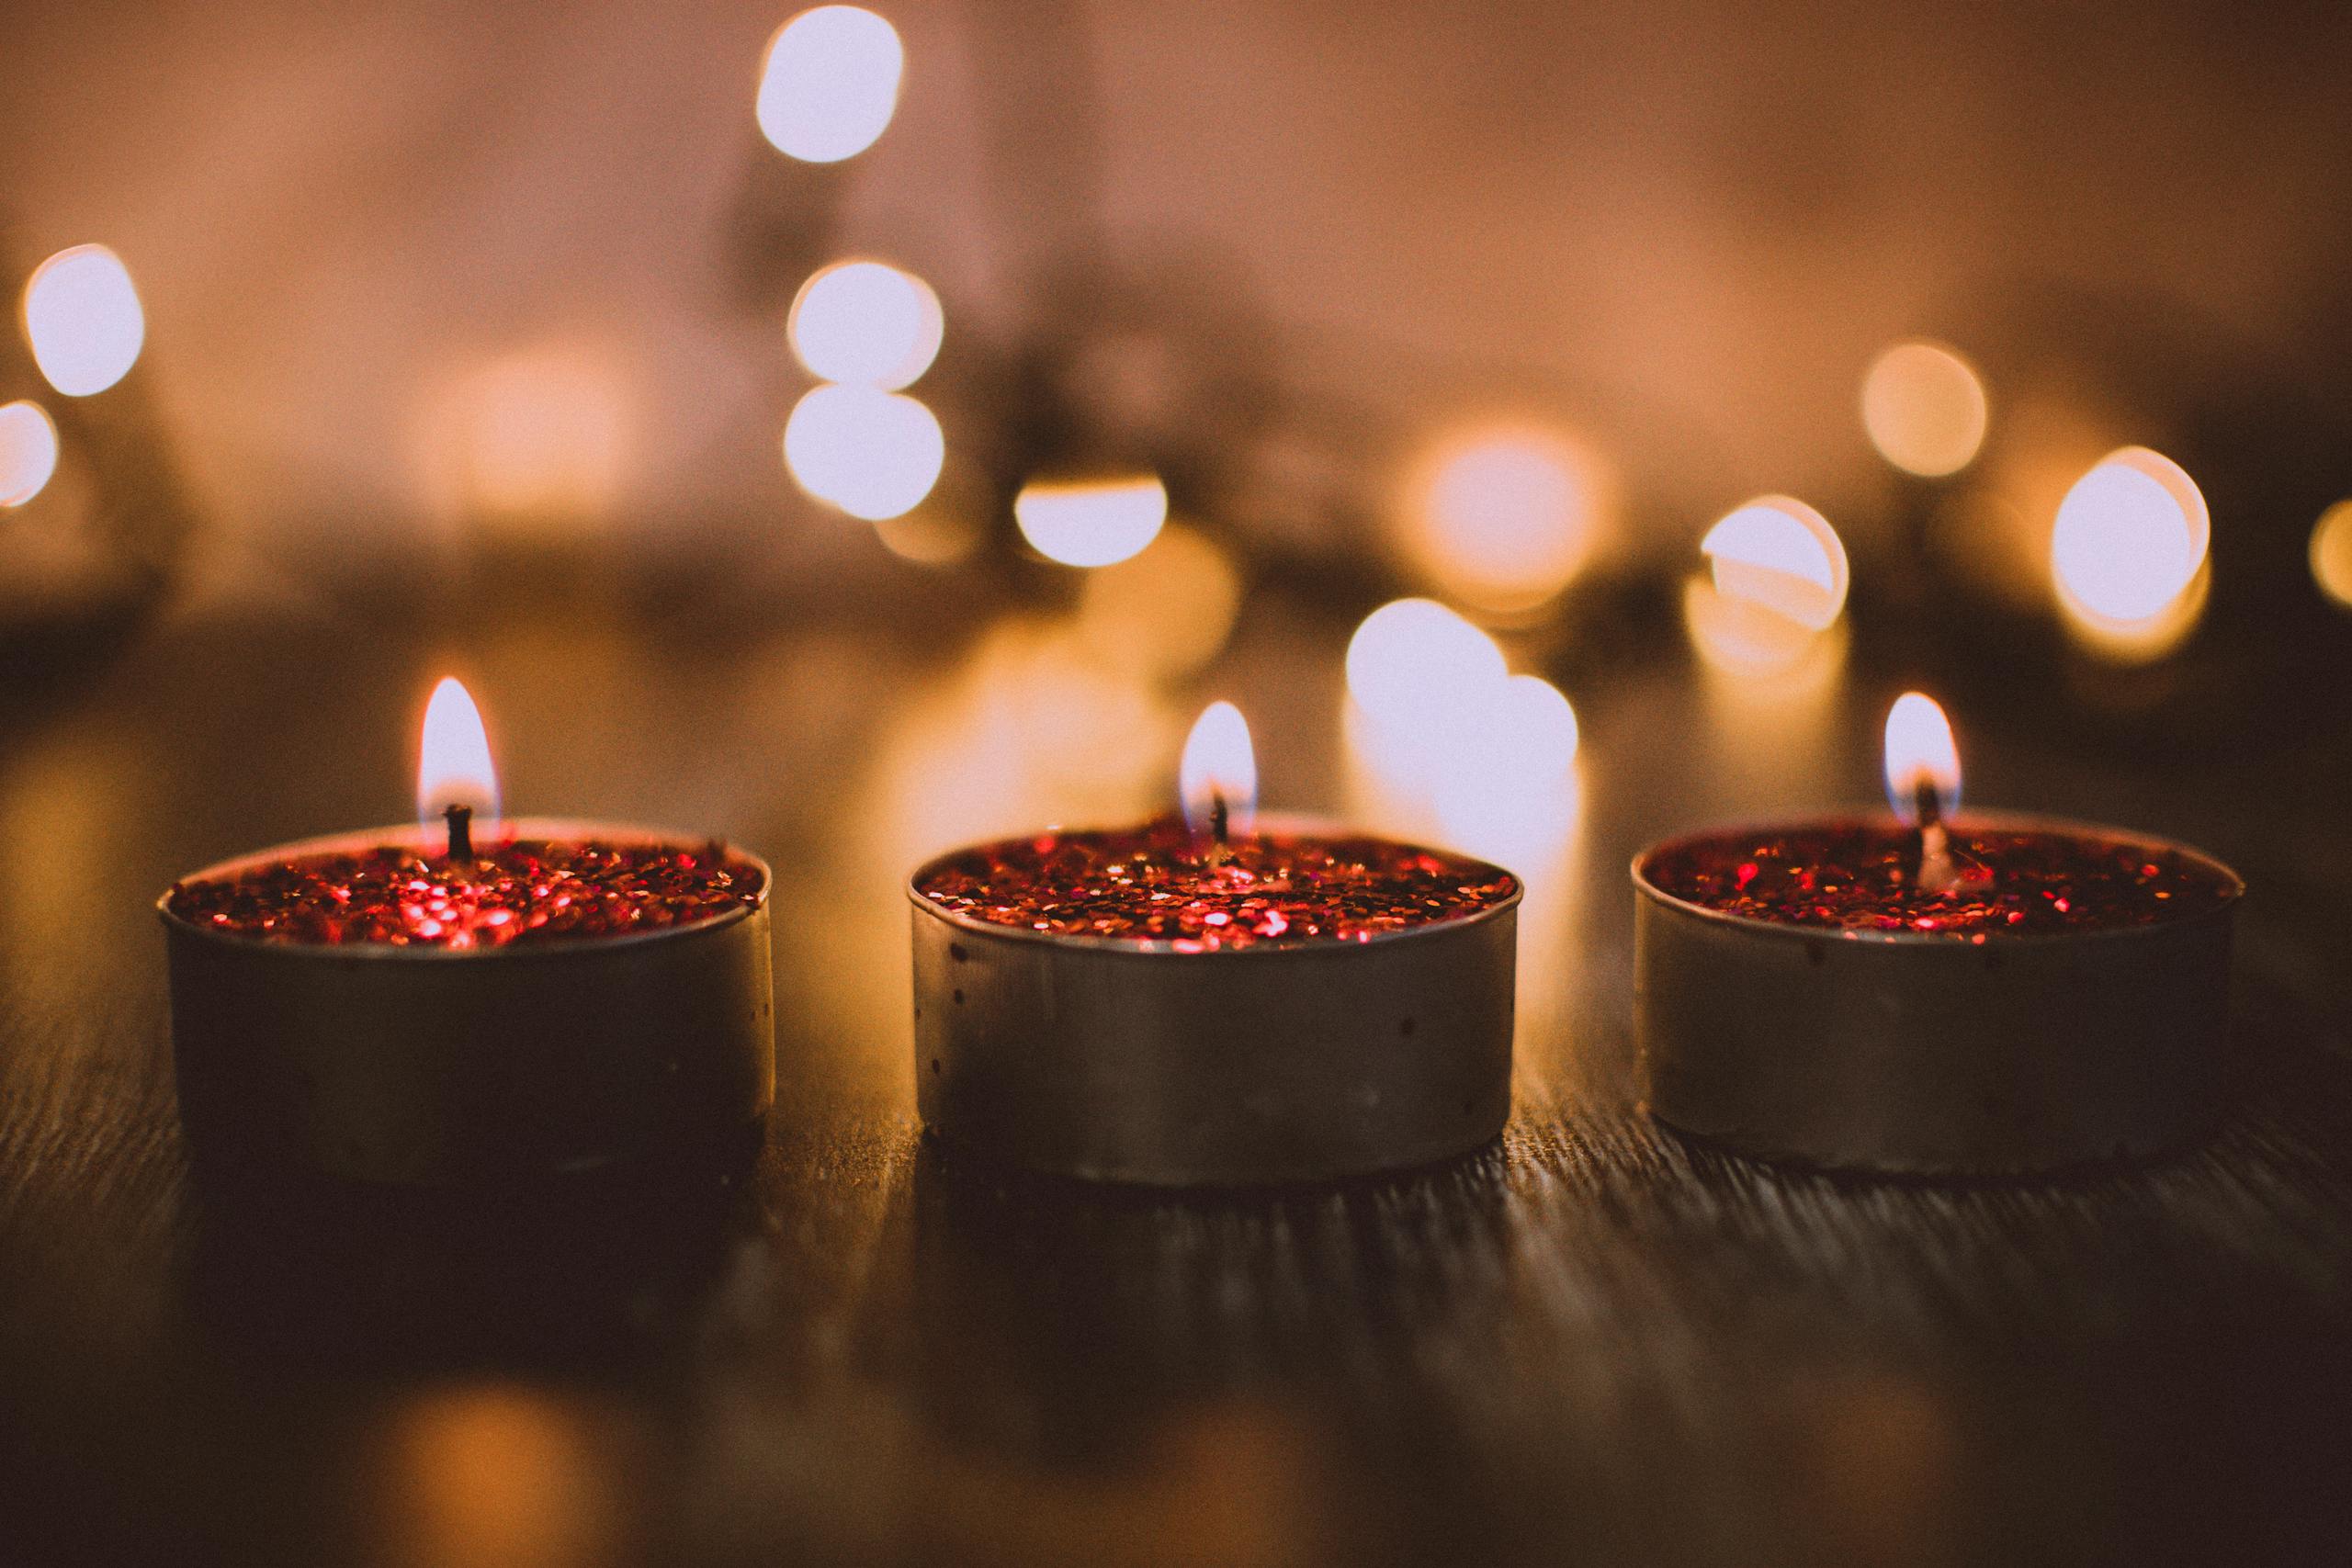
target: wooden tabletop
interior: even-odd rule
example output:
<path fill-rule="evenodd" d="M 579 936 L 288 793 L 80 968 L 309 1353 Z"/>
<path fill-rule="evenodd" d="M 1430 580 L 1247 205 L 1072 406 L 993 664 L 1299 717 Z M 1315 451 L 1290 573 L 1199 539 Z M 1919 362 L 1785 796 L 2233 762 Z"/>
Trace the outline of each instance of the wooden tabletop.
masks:
<path fill-rule="evenodd" d="M 2343 736 L 2291 737 L 2252 752 L 2201 742 L 2158 764 L 2035 696 L 1955 707 L 1976 802 L 2109 818 L 2204 844 L 2247 874 L 2234 1031 L 2240 1087 L 2211 1145 L 2158 1167 L 2056 1183 L 1902 1184 L 1797 1175 L 1689 1149 L 1639 1114 L 1628 1042 L 1632 850 L 1677 826 L 1871 797 L 1878 717 L 1894 687 L 1850 672 L 1770 700 L 1668 657 L 1591 675 L 1556 668 L 1585 721 L 1580 788 L 1475 824 L 1528 878 L 1515 1116 L 1500 1145 L 1463 1163 L 1388 1181 L 1282 1192 L 1180 1197 L 1019 1179 L 927 1146 L 914 1120 L 902 874 L 921 854 L 983 833 L 1137 812 L 1163 799 L 1181 724 L 1209 696 L 1234 696 L 1256 718 L 1272 804 L 1388 818 L 1339 721 L 1347 622 L 1261 596 L 1210 682 L 1157 690 L 1075 658 L 1054 617 L 651 615 L 595 604 L 500 614 L 491 633 L 383 610 L 227 604 L 174 614 L 104 665 L 7 693 L 0 717 L 0 1562 L 489 1563 L 1080 1562 L 2215 1563 L 2352 1561 L 2352 953 L 2341 897 Z M 490 715 L 513 809 L 662 823 L 734 837 L 775 864 L 779 1100 L 763 1149 L 717 1174 L 594 1184 L 559 1194 L 379 1207 L 221 1186 L 186 1159 L 175 1110 L 156 895 L 179 874 L 245 849 L 407 816 L 411 728 L 434 675 L 463 673 Z"/>

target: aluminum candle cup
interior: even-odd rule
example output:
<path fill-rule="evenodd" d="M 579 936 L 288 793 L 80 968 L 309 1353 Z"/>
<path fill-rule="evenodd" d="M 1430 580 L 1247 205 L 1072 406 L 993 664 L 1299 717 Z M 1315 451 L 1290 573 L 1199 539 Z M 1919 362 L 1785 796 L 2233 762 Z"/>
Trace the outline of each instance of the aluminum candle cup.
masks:
<path fill-rule="evenodd" d="M 1951 825 L 1952 852 L 1984 874 L 1945 902 L 1972 904 L 1962 919 L 1893 903 L 1884 916 L 1861 915 L 1872 890 L 1851 884 L 1909 832 L 1891 821 L 1844 820 L 1711 832 L 1657 845 L 1635 859 L 1635 1023 L 1651 1113 L 1670 1127 L 1744 1154 L 1824 1168 L 1934 1175 L 2035 1172 L 2163 1154 L 2208 1134 L 2220 1114 L 2232 919 L 2244 885 L 2226 866 L 2192 849 L 2144 837 L 2032 818 L 1976 817 Z M 1881 922 L 1866 928 L 1816 924 L 1823 912 Z"/>
<path fill-rule="evenodd" d="M 721 851 L 736 895 L 722 911 L 650 929 L 462 948 L 366 941 L 269 940 L 192 914 L 188 890 L 212 888 L 289 861 L 368 853 L 389 846 L 429 853 L 429 838 L 412 827 L 296 843 L 199 871 L 158 901 L 168 943 L 173 1031 L 182 1119 L 200 1156 L 301 1168 L 367 1181 L 429 1186 L 523 1179 L 715 1147 L 763 1116 L 775 1094 L 767 866 L 735 851 Z M 513 839 L 705 855 L 707 848 L 624 828 L 523 819 L 506 824 Z"/>
<path fill-rule="evenodd" d="M 963 850 L 928 863 L 910 877 L 918 1099 L 924 1125 L 945 1143 L 1045 1172 L 1157 1186 L 1232 1186 L 1319 1180 L 1406 1168 L 1460 1155 L 1493 1140 L 1509 1117 L 1518 882 L 1498 867 L 1376 840 L 1283 833 L 1236 840 L 1234 867 L 1194 871 L 1182 825 L 1130 832 L 1057 835 Z M 1432 869 L 1402 873 L 1460 905 L 1453 913 L 1373 931 L 1357 928 L 1390 890 L 1371 872 L 1356 891 L 1315 901 L 1269 890 L 1308 879 L 1290 857 L 1329 852 L 1362 868 L 1369 856 Z M 1204 933 L 1141 939 L 1004 922 L 1032 909 L 1050 927 L 1121 922 L 1127 908 L 1167 917 L 1155 930 Z M 1311 940 L 1297 924 L 1310 907 L 1327 911 Z M 1172 886 L 1187 897 L 1153 902 Z"/>

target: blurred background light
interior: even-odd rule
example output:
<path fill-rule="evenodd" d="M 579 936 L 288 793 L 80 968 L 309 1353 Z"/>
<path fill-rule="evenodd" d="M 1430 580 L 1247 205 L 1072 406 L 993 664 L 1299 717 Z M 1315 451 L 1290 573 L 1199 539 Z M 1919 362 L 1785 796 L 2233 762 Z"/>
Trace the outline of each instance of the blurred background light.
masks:
<path fill-rule="evenodd" d="M 59 453 L 58 433 L 45 411 L 32 401 L 19 400 L 0 407 L 0 507 L 14 508 L 26 504 L 40 492 L 55 472 Z"/>
<path fill-rule="evenodd" d="M 1578 791 L 1576 769 L 1580 727 L 1566 696 L 1537 675 L 1518 674 L 1489 690 L 1487 701 L 1473 707 L 1464 737 L 1427 772 L 1429 798 L 1439 835 L 1450 844 L 1510 866 L 1541 868 L 1575 821 Z"/>
<path fill-rule="evenodd" d="M 593 344 L 558 342 L 503 354 L 456 380 L 440 412 L 435 440 L 446 448 L 435 457 L 454 466 L 458 505 L 469 515 L 530 531 L 559 532 L 609 514 L 616 507 L 634 434 L 633 399 L 622 369 L 606 350 Z"/>
<path fill-rule="evenodd" d="M 1717 522 L 1701 542 L 1710 573 L 1685 581 L 1682 606 L 1686 629 L 1713 684 L 1723 684 L 1722 700 L 1742 705 L 1768 698 L 1772 703 L 1831 687 L 1842 670 L 1849 639 L 1841 617 L 1849 582 L 1849 566 L 1838 533 L 1815 509 L 1792 498 L 1773 495 L 1745 503 Z"/>
<path fill-rule="evenodd" d="M 2352 500 L 2337 502 L 2324 513 L 2314 528 L 2310 542 L 2310 564 L 2313 579 L 2325 595 L 2338 606 L 2352 608 Z"/>
<path fill-rule="evenodd" d="M 1013 512 L 1021 532 L 1033 547 L 1052 560 L 1073 567 L 1098 568 L 1126 560 L 1146 549 L 1159 534 L 1166 519 L 1169 498 L 1158 477 L 1144 476 L 1093 481 L 1030 481 L 1016 496 Z"/>
<path fill-rule="evenodd" d="M 1976 456 L 1988 428 L 1988 402 L 1981 378 L 1966 360 L 1947 346 L 1928 342 L 1905 342 L 1888 349 L 1869 367 L 1860 396 L 1863 424 L 1872 444 L 1888 463 L 1910 474 L 1930 478 L 1947 476 L 1965 468 Z"/>
<path fill-rule="evenodd" d="M 1157 679 L 1177 679 L 1204 668 L 1223 649 L 1231 633 L 1241 603 L 1242 581 L 1231 559 L 1218 545 L 1194 529 L 1171 523 L 1138 555 L 1088 573 L 1080 592 L 1077 630 L 1083 646 L 1107 667 Z"/>
<path fill-rule="evenodd" d="M 2169 459 L 2145 447 L 2127 447 L 2110 454 L 2077 480 L 2059 506 L 2050 545 L 2054 590 L 2074 630 L 2091 648 L 2127 659 L 2145 659 L 2172 649 L 2192 629 L 2203 605 L 2210 544 L 2210 518 L 2202 494 L 2188 475 Z"/>
<path fill-rule="evenodd" d="M 811 373 L 826 380 L 896 390 L 910 384 L 928 369 L 941 348 L 944 317 L 936 295 L 922 278 L 881 262 L 860 260 L 834 264 L 817 272 L 803 286 L 790 310 L 788 333 L 796 355 Z"/>
<path fill-rule="evenodd" d="M 386 1563 L 436 1563 L 450 1568 L 485 1568 L 492 1564 L 565 1568 L 609 1561 L 616 1551 L 621 1508 L 615 1499 L 617 1481 L 602 1461 L 594 1424 L 578 1405 L 517 1384 L 486 1384 L 437 1390 L 415 1398 L 393 1416 L 385 1434 L 378 1525 Z"/>
<path fill-rule="evenodd" d="M 1805 503 L 1786 496 L 1769 496 L 1748 502 L 1720 519 L 1703 538 L 1700 548 L 1710 561 L 1715 592 L 1767 609 L 1812 632 L 1826 628 L 1842 612 L 1849 583 L 1849 562 L 1840 537 L 1821 514 Z"/>
<path fill-rule="evenodd" d="M 1549 867 L 1572 835 L 1580 798 L 1576 765 L 1580 736 L 1577 716 L 1566 695 L 1537 675 L 1509 675 L 1501 650 L 1486 633 L 1434 602 L 1416 599 L 1392 603 L 1365 618 L 1351 641 L 1346 663 L 1351 701 L 1342 720 L 1356 807 L 1367 819 L 1408 837 L 1429 838 L 1519 869 Z"/>
<path fill-rule="evenodd" d="M 1791 688 L 1815 686 L 1841 670 L 1849 639 L 1842 621 L 1818 633 L 1758 602 L 1723 593 L 1705 577 L 1694 577 L 1685 584 L 1682 607 L 1686 629 L 1704 665 L 1716 672 Z"/>
<path fill-rule="evenodd" d="M 877 537 L 888 551 L 903 559 L 927 567 L 948 567 L 969 558 L 982 542 L 982 532 L 976 519 L 964 509 L 939 505 L 933 496 L 916 508 L 898 517 L 875 520 L 873 525 Z"/>
<path fill-rule="evenodd" d="M 1404 544 L 1414 565 L 1441 591 L 1479 608 L 1499 612 L 1526 610 L 1551 598 L 1571 581 L 1591 554 L 1600 529 L 1606 485 L 1601 464 L 1583 448 L 1547 430 L 1518 428 L 1471 432 L 1446 439 L 1420 462 L 1401 515 Z"/>
<path fill-rule="evenodd" d="M 27 283 L 23 303 L 24 326 L 38 367 L 55 390 L 69 396 L 90 396 L 115 385 L 135 365 L 144 342 L 144 315 L 137 291 L 122 261 L 105 245 L 85 244 L 59 252 L 40 265 Z"/>
<path fill-rule="evenodd" d="M 944 458 L 944 434 L 930 410 L 912 397 L 872 388 L 824 384 L 811 389 L 797 402 L 787 423 L 783 447 L 787 468 L 805 491 L 855 517 L 876 523 L 899 516 L 922 503 L 938 479 Z"/>
<path fill-rule="evenodd" d="M 1580 728 L 1572 705 L 1559 689 L 1537 675 L 1521 673 L 1507 678 L 1491 710 L 1497 744 L 1492 754 L 1496 773 L 1528 785 L 1555 784 L 1569 774 L 1580 745 Z"/>
<path fill-rule="evenodd" d="M 1386 604 L 1370 614 L 1352 635 L 1345 660 L 1350 695 L 1374 719 L 1390 726 L 1418 728 L 1482 703 L 1487 691 L 1502 683 L 1508 671 L 1502 652 L 1491 637 L 1451 609 L 1426 598 L 1409 598 Z"/>
<path fill-rule="evenodd" d="M 849 6 L 824 6 L 799 14 L 779 29 L 769 45 L 757 98 L 756 116 L 763 133 L 777 150 L 802 161 L 832 164 L 871 147 L 888 127 L 895 111 L 905 59 L 899 36 L 888 21 L 869 10 Z"/>

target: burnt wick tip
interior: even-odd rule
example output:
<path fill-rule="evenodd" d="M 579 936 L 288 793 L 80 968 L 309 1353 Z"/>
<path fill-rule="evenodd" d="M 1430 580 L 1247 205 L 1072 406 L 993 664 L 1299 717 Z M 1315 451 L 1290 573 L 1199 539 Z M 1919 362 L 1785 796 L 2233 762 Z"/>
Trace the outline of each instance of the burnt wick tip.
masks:
<path fill-rule="evenodd" d="M 1914 786 L 1914 801 L 1918 828 L 1924 832 L 1941 826 L 1943 810 L 1939 793 L 1933 780 L 1922 778 Z"/>
<path fill-rule="evenodd" d="M 454 862 L 470 862 L 474 857 L 470 830 L 471 808 L 461 804 L 453 804 L 445 808 L 444 815 L 447 829 L 447 857 Z"/>

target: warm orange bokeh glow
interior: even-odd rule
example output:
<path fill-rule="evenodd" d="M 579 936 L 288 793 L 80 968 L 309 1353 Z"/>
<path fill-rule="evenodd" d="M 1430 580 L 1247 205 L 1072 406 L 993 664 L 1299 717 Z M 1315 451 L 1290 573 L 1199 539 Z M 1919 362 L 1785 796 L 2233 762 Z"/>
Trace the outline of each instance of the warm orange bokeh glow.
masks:
<path fill-rule="evenodd" d="M 1899 818 L 1915 826 L 1920 824 L 1919 795 L 1923 784 L 1931 788 L 1943 816 L 1956 810 L 1961 798 L 1962 773 L 1953 733 L 1944 711 L 1934 700 L 1917 692 L 1903 694 L 1892 706 L 1885 725 L 1884 775 L 1888 802 Z"/>
<path fill-rule="evenodd" d="M 144 314 L 137 291 L 122 261 L 106 246 L 86 243 L 56 253 L 39 265 L 26 285 L 22 307 L 25 330 L 39 369 L 59 393 L 81 398 L 103 391 L 121 379 L 137 361 L 144 342 Z"/>
<path fill-rule="evenodd" d="M 894 114 L 904 65 L 903 45 L 891 24 L 871 11 L 852 6 L 830 5 L 806 11 L 787 21 L 770 41 L 754 110 L 762 132 L 780 152 L 807 162 L 833 163 L 865 151 L 885 131 Z"/>
<path fill-rule="evenodd" d="M 1217 832 L 1221 809 L 1225 834 L 1238 837 L 1254 829 L 1258 784 L 1251 737 L 1244 716 L 1232 703 L 1221 701 L 1211 704 L 1195 721 L 1182 752 L 1180 767 L 1179 792 L 1184 819 L 1195 837 L 1204 838 Z"/>
<path fill-rule="evenodd" d="M 1987 399 L 1981 378 L 1965 359 L 1945 345 L 1924 341 L 1895 344 L 1875 360 L 1866 376 L 1861 392 L 1861 412 L 1866 433 L 1881 455 L 1894 467 L 1919 477 L 1942 477 L 1957 472 L 1973 461 L 1983 443 L 1988 424 Z"/>
<path fill-rule="evenodd" d="M 454 805 L 471 810 L 477 834 L 492 828 L 501 815 L 500 790 L 484 727 L 479 710 L 464 686 L 456 678 L 444 678 L 433 690 L 423 722 L 416 800 L 418 818 L 429 834 L 442 825 L 444 812 Z"/>
<path fill-rule="evenodd" d="M 17 508 L 37 497 L 53 475 L 60 454 L 58 434 L 47 412 L 34 402 L 21 400 L 0 407 L 0 508 Z"/>
<path fill-rule="evenodd" d="M 876 520 L 873 525 L 876 538 L 895 556 L 922 566 L 938 568 L 954 565 L 968 558 L 982 543 L 981 528 L 970 513 L 958 507 L 942 506 L 934 494 L 926 503 L 899 517 Z"/>
<path fill-rule="evenodd" d="M 594 345 L 564 342 L 523 349 L 497 357 L 455 382 L 434 437 L 452 464 L 458 506 L 469 515 L 492 519 L 504 525 L 559 531 L 609 515 L 616 507 L 633 434 L 631 400 L 625 378 L 609 353 Z"/>
<path fill-rule="evenodd" d="M 1106 666 L 1159 679 L 1183 676 L 1206 665 L 1228 641 L 1240 607 L 1242 578 L 1225 550 L 1199 531 L 1172 523 L 1138 556 L 1088 572 L 1081 589 L 1076 627 L 1079 638 Z"/>
<path fill-rule="evenodd" d="M 2310 567 L 2315 582 L 2331 602 L 2340 607 L 2352 608 L 2352 500 L 2329 506 L 2315 525 L 2309 546 Z"/>
<path fill-rule="evenodd" d="M 1600 463 L 1588 452 L 1557 435 L 1535 428 L 1478 431 L 1442 442 L 1421 464 L 1402 515 L 1404 543 L 1416 566 L 1438 587 L 1469 604 L 1496 612 L 1524 611 L 1555 596 L 1589 559 L 1600 528 L 1604 485 Z"/>
<path fill-rule="evenodd" d="M 1716 523 L 1702 541 L 1701 550 L 1710 559 L 1715 590 L 1721 595 L 1765 608 L 1812 632 L 1827 628 L 1842 611 L 1850 581 L 1848 559 L 1839 536 L 1816 510 L 1788 496 L 1768 496 L 1744 504 Z"/>
<path fill-rule="evenodd" d="M 2193 627 L 2202 610 L 2211 529 L 2205 500 L 2190 477 L 2171 460 L 2145 447 L 2127 447 L 2110 454 L 2073 485 L 2059 507 L 2051 540 L 2051 562 L 2055 592 L 2075 632 L 2094 650 L 2130 661 L 2153 658 L 2177 646 Z"/>
<path fill-rule="evenodd" d="M 1721 593 L 1709 578 L 1694 576 L 1685 582 L 1682 605 L 1685 626 L 1704 665 L 1747 686 L 1785 694 L 1823 688 L 1844 666 L 1849 639 L 1843 622 L 1817 633 L 1759 604 Z"/>
<path fill-rule="evenodd" d="M 944 458 L 944 438 L 937 420 L 922 403 L 909 396 L 871 388 L 827 384 L 812 389 L 796 404 L 784 435 L 783 451 L 789 472 L 806 492 L 857 518 L 873 523 L 902 515 L 922 502 L 938 479 Z"/>
<path fill-rule="evenodd" d="M 1073 567 L 1098 568 L 1126 560 L 1146 549 L 1159 534 L 1167 517 L 1168 497 L 1161 481 L 1153 475 L 1085 482 L 1030 481 L 1015 498 L 1014 515 L 1024 539 L 1047 558 Z"/>
<path fill-rule="evenodd" d="M 944 337 L 944 313 L 936 295 L 921 277 L 878 261 L 860 260 L 834 264 L 817 272 L 802 286 L 788 316 L 788 336 L 797 358 L 814 376 L 834 382 L 898 390 L 918 379 L 933 364 Z"/>
<path fill-rule="evenodd" d="M 594 1426 L 577 1404 L 521 1385 L 489 1384 L 433 1391 L 412 1401 L 392 1421 L 379 1475 L 386 1491 L 372 1560 L 389 1568 L 583 1568 L 620 1561 L 618 1479 L 601 1461 Z"/>

